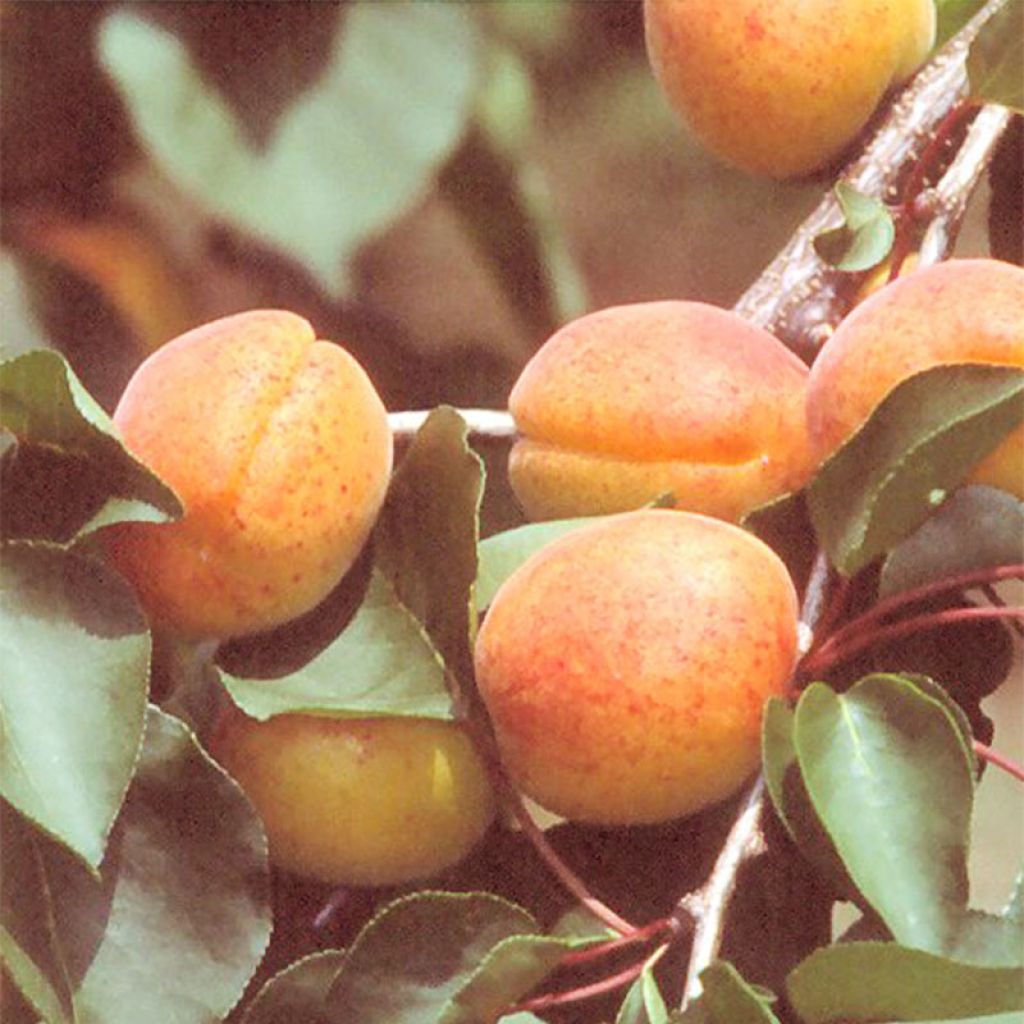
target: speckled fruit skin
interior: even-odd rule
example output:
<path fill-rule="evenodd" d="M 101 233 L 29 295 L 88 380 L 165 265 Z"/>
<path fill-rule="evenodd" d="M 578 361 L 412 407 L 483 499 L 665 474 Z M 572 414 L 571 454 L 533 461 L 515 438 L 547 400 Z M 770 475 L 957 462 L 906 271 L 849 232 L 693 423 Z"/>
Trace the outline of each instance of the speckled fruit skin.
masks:
<path fill-rule="evenodd" d="M 678 507 L 732 520 L 787 491 L 800 489 L 812 471 L 804 413 L 807 367 L 776 338 L 729 311 L 695 301 L 660 301 L 612 307 L 584 316 L 560 329 L 529 361 L 512 391 L 508 404 L 522 437 L 510 452 L 510 482 L 527 515 L 536 520 L 632 510 L 671 490 Z"/>
<path fill-rule="evenodd" d="M 751 173 L 779 177 L 806 174 L 834 160 L 866 124 L 886 90 L 908 78 L 932 48 L 935 36 L 934 0 L 644 0 L 647 47 L 653 70 L 670 102 L 700 140 L 719 157 Z"/>
<path fill-rule="evenodd" d="M 233 708 L 222 721 L 211 742 L 211 751 L 246 792 L 263 819 L 268 835 L 272 862 L 279 868 L 333 885 L 372 886 L 394 884 L 432 876 L 463 858 L 487 830 L 494 813 L 493 795 L 486 770 L 467 735 L 455 723 L 421 719 L 348 719 L 284 714 L 259 723 Z"/>
<path fill-rule="evenodd" d="M 807 397 L 808 428 L 818 461 L 826 459 L 866 421 L 873 410 L 896 385 L 914 374 L 939 364 L 977 363 L 1024 366 L 1024 268 L 992 259 L 959 259 L 913 271 L 880 289 L 852 311 L 822 348 L 811 369 Z M 1014 432 L 974 470 L 972 482 L 994 485 L 1024 498 L 1024 426 Z"/>
<path fill-rule="evenodd" d="M 169 342 L 142 363 L 127 386 L 113 417 L 128 448 L 175 489 L 185 508 L 184 518 L 172 524 L 124 524 L 107 530 L 109 549 L 118 568 L 132 581 L 155 626 L 188 636 L 223 637 L 258 631 L 285 622 L 312 608 L 334 587 L 359 554 L 381 506 L 392 466 L 392 441 L 383 404 L 363 369 L 338 345 L 317 339 L 311 326 L 303 318 L 284 311 L 251 311 L 211 322 Z"/>
<path fill-rule="evenodd" d="M 475 661 L 479 689 L 491 718 L 504 765 L 523 792 L 551 811 L 577 821 L 609 825 L 655 823 L 686 815 L 732 795 L 758 766 L 763 703 L 768 696 L 785 694 L 796 659 L 798 602 L 789 574 L 776 554 L 752 534 L 721 520 L 672 510 L 645 510 L 614 516 L 567 535 L 538 552 L 505 582 L 493 601 L 477 638 Z"/>

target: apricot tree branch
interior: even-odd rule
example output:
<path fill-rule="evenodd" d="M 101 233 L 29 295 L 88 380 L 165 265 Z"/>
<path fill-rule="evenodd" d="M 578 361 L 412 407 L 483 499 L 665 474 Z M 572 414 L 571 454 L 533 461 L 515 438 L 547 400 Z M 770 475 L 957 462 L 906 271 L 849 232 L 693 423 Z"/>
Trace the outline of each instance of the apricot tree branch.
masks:
<path fill-rule="evenodd" d="M 496 439 L 512 439 L 516 433 L 516 428 L 510 413 L 503 410 L 472 408 L 459 408 L 458 413 L 467 423 L 470 433 L 475 436 Z M 388 413 L 388 423 L 393 435 L 397 439 L 408 439 L 421 428 L 431 410 L 409 410 Z"/>

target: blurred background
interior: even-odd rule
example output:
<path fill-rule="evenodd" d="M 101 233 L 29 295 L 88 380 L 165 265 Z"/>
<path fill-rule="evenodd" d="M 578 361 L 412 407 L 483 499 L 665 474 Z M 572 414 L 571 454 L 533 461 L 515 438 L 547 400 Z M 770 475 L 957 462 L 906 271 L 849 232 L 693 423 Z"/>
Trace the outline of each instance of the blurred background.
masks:
<path fill-rule="evenodd" d="M 283 307 L 307 316 L 321 336 L 344 344 L 364 364 L 391 410 L 447 403 L 501 408 L 521 365 L 559 324 L 592 308 L 656 298 L 691 298 L 729 306 L 746 289 L 831 184 L 831 175 L 780 184 L 732 171 L 701 151 L 667 108 L 646 65 L 640 0 L 602 2 L 334 3 L 46 3 L 0 0 L 0 279 L 4 355 L 45 344 L 61 349 L 90 391 L 110 410 L 135 366 L 159 345 L 194 325 L 246 308 Z M 981 789 L 974 877 L 977 904 L 1000 907 L 1024 854 L 1020 795 L 1007 778 L 989 769 Z M 989 703 L 998 720 L 996 746 L 1019 760 L 1024 756 L 1020 661 L 1011 680 Z M 984 255 L 1007 218 L 990 208 L 988 183 L 975 196 L 957 252 Z M 1020 142 L 1005 146 L 995 173 L 1020 176 Z M 500 458 L 492 455 L 490 487 L 501 495 Z M 508 502 L 491 518 L 491 528 L 515 515 Z"/>

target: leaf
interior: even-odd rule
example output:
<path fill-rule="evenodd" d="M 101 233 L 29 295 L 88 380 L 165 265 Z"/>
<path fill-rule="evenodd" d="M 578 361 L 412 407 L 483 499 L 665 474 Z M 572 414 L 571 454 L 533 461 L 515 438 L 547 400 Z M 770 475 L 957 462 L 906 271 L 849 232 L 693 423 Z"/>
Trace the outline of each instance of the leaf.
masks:
<path fill-rule="evenodd" d="M 983 5 L 986 0 L 935 0 L 937 25 L 935 48 L 940 47 L 960 30 Z"/>
<path fill-rule="evenodd" d="M 332 1016 L 326 1007 L 326 995 L 345 959 L 345 954 L 337 949 L 311 954 L 289 965 L 269 979 L 249 1005 L 243 1017 L 243 1024 L 331 1024 Z"/>
<path fill-rule="evenodd" d="M 779 1024 L 778 1019 L 771 1009 L 768 1001 L 746 982 L 732 964 L 722 961 L 717 961 L 704 970 L 700 976 L 703 989 L 702 1001 L 708 1013 L 710 1024 Z"/>
<path fill-rule="evenodd" d="M 966 965 L 918 949 L 910 949 L 891 943 L 864 943 L 842 943 L 816 951 L 792 972 L 787 980 L 787 995 L 804 1024 L 828 1024 L 841 1021 L 847 1024 L 885 1020 L 955 1020 L 1022 1010 L 1024 971 Z"/>
<path fill-rule="evenodd" d="M 568 946 L 566 942 L 537 934 L 536 924 L 525 911 L 488 893 L 437 893 L 421 892 L 392 902 L 367 925 L 354 942 L 327 998 L 337 1024 L 429 1024 L 471 1024 L 490 1019 L 530 988 L 555 965 Z"/>
<path fill-rule="evenodd" d="M 967 59 L 967 68 L 970 97 L 980 103 L 998 103 L 1024 114 L 1024 65 L 1021 42 L 1024 37 L 1024 6 L 1017 1 L 1005 4 L 986 21 L 971 44 Z"/>
<path fill-rule="evenodd" d="M 343 282 L 342 266 L 361 244 L 390 224 L 418 198 L 460 137 L 470 113 L 477 77 L 477 42 L 471 18 L 458 5 L 407 3 L 353 5 L 338 32 L 328 65 L 313 85 L 278 118 L 266 147 L 258 152 L 247 143 L 245 130 L 220 96 L 209 90 L 179 39 L 130 11 L 115 11 L 102 22 L 99 35 L 99 57 L 126 102 L 141 138 L 156 163 L 180 187 L 200 200 L 213 214 L 259 236 L 303 262 L 336 295 Z"/>
<path fill-rule="evenodd" d="M 247 715 L 262 720 L 284 713 L 322 713 L 345 714 L 355 717 L 398 715 L 445 719 L 452 718 L 451 698 L 446 687 L 442 660 L 412 614 L 398 599 L 392 587 L 378 570 L 374 572 L 362 605 L 336 640 L 298 671 L 274 680 L 245 680 L 224 672 L 222 679 L 233 700 Z"/>
<path fill-rule="evenodd" d="M 0 339 L 0 359 L 6 360 L 33 350 L 47 347 L 46 332 L 40 322 L 24 280 L 15 261 L 7 255 L 1 255 L 0 260 L 0 306 L 4 311 L 3 335 Z"/>
<path fill-rule="evenodd" d="M 833 188 L 845 221 L 842 226 L 821 233 L 814 238 L 814 249 L 822 260 L 841 271 L 850 272 L 865 271 L 880 264 L 891 251 L 895 235 L 895 228 L 891 213 L 881 201 L 861 193 L 845 182 L 840 180 Z"/>
<path fill-rule="evenodd" d="M 0 585 L 0 649 L 5 667 L 0 677 L 0 792 L 16 809 L 68 847 L 94 869 L 101 861 L 108 835 L 129 785 L 142 739 L 149 675 L 150 640 L 144 619 L 127 584 L 114 571 L 97 560 L 77 554 L 18 542 L 3 545 L 3 576 Z"/>
<path fill-rule="evenodd" d="M 949 949 L 967 904 L 966 862 L 973 794 L 972 769 L 955 719 L 942 704 L 899 676 L 875 675 L 862 680 L 841 696 L 818 682 L 806 689 L 797 707 L 793 735 L 801 772 L 811 801 L 845 867 L 862 896 L 900 942 L 939 953 Z"/>
<path fill-rule="evenodd" d="M 124 448 L 110 419 L 83 387 L 59 352 L 38 349 L 0 364 L 0 426 L 14 434 L 18 444 L 6 451 L 0 464 L 0 479 L 5 495 L 0 522 L 4 537 L 42 539 L 67 544 L 111 523 L 127 521 L 164 522 L 182 515 L 182 507 L 170 489 Z"/>
<path fill-rule="evenodd" d="M 140 762 L 97 879 L 63 849 L 22 824 L 16 838 L 18 851 L 34 850 L 38 867 L 35 884 L 21 893 L 59 953 L 73 997 L 74 1020 L 121 1024 L 202 1024 L 222 1018 L 237 1001 L 268 945 L 271 924 L 265 838 L 255 812 L 234 783 L 208 758 L 182 723 L 151 707 Z M 23 934 L 12 933 L 4 921 L 11 942 L 24 952 Z M 32 880 L 25 862 L 16 865 L 21 879 Z M 5 847 L 12 822 L 7 821 Z"/>
<path fill-rule="evenodd" d="M 646 965 L 642 973 L 630 987 L 616 1017 L 615 1024 L 668 1024 L 669 1017 L 667 1008 L 650 965 Z"/>
<path fill-rule="evenodd" d="M 890 549 L 919 527 L 952 490 L 961 484 L 977 463 L 1020 423 L 1024 407 L 1024 372 L 1018 368 L 986 365 L 947 365 L 930 368 L 903 381 L 884 399 L 862 428 L 826 462 L 809 488 L 808 500 L 814 528 L 833 565 L 849 577 Z"/>
<path fill-rule="evenodd" d="M 1024 966 L 1024 869 L 1017 876 L 1012 894 L 1007 904 L 999 914 L 992 914 L 970 909 L 963 922 L 952 955 L 960 961 L 989 966 Z"/>
<path fill-rule="evenodd" d="M 442 406 L 431 412 L 396 470 L 374 532 L 374 564 L 388 580 L 398 598 L 422 626 L 452 672 L 468 686 L 472 679 L 472 656 L 470 647 L 476 624 L 471 592 L 477 573 L 477 545 L 479 529 L 479 508 L 484 486 L 482 462 L 468 445 L 468 426 L 453 408 Z"/>
<path fill-rule="evenodd" d="M 560 537 L 598 521 L 602 517 L 589 517 L 533 523 L 502 532 L 482 541 L 479 548 L 479 567 L 475 590 L 476 609 L 483 610 L 489 606 L 501 585 L 523 564 L 538 551 Z"/>
<path fill-rule="evenodd" d="M 879 596 L 883 597 L 977 569 L 1024 562 L 1024 502 L 996 488 L 975 485 L 959 489 L 910 536 L 890 552 L 884 563 L 879 584 Z"/>

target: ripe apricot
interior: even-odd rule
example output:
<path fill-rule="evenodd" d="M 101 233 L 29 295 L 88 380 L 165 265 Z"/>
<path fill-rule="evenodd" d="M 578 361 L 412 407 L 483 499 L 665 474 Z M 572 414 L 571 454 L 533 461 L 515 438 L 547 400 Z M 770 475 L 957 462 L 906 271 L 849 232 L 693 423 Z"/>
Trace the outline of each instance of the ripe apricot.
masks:
<path fill-rule="evenodd" d="M 798 603 L 787 568 L 773 551 L 753 535 L 725 521 L 685 512 L 647 509 L 610 517 L 570 533 L 540 550 L 502 585 L 485 616 L 474 651 L 478 688 L 489 712 L 504 765 L 520 789 L 547 809 L 574 820 L 606 824 L 655 823 L 690 813 L 734 794 L 759 763 L 761 710 L 767 696 L 785 693 L 796 658 Z"/>
<path fill-rule="evenodd" d="M 1024 268 L 992 259 L 959 259 L 916 270 L 879 289 L 853 310 L 819 352 L 810 372 L 807 397 L 808 428 L 818 461 L 829 456 L 862 425 L 885 396 L 905 378 L 934 366 L 969 362 L 1024 367 Z M 996 486 L 1024 498 L 1024 430 L 1021 426 L 978 466 L 971 480 Z"/>
<path fill-rule="evenodd" d="M 271 861 L 282 869 L 335 885 L 386 885 L 428 877 L 459 861 L 483 835 L 493 817 L 494 800 L 486 770 L 466 733 L 454 722 L 401 718 L 355 719 L 289 714 L 258 722 L 232 707 L 220 724 L 210 745 L 214 755 L 243 788 L 261 816 L 268 834 Z"/>
<path fill-rule="evenodd" d="M 368 535 L 384 497 L 392 462 L 392 443 L 384 407 L 362 367 L 338 345 L 319 340 L 303 318 L 284 311 L 251 311 L 211 322 L 170 341 L 143 362 L 130 381 L 113 416 L 127 447 L 175 489 L 185 508 L 183 519 L 170 524 L 123 523 L 108 530 L 109 551 L 118 567 L 134 585 L 153 622 L 185 635 L 222 637 L 261 630 L 294 618 L 320 602 L 351 566 Z"/>
<path fill-rule="evenodd" d="M 805 174 L 825 165 L 837 157 L 865 125 L 887 89 L 909 77 L 931 49 L 935 36 L 934 0 L 801 0 L 785 3 L 769 0 L 644 0 L 647 47 L 653 70 L 669 101 L 699 139 L 719 157 L 749 172 L 777 177 Z"/>
<path fill-rule="evenodd" d="M 749 510 L 805 483 L 812 469 L 804 412 L 807 367 L 776 338 L 731 312 L 695 301 L 660 301 L 611 307 L 579 318 L 556 332 L 530 360 L 510 394 L 509 408 L 522 435 L 510 454 L 509 471 L 512 486 L 529 518 L 542 519 L 623 511 L 638 507 L 671 490 L 679 507 L 737 521 Z"/>

